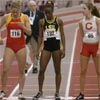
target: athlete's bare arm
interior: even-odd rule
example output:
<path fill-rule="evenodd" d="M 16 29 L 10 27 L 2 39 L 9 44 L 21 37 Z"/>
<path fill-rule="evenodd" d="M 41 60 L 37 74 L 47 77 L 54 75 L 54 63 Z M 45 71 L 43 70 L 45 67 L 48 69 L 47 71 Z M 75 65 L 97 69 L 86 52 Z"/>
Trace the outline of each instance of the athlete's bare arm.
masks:
<path fill-rule="evenodd" d="M 98 30 L 99 42 L 98 48 L 100 52 L 100 18 L 96 18 L 97 28 Z"/>
<path fill-rule="evenodd" d="M 38 43 L 38 51 L 40 49 L 43 39 L 43 23 L 44 19 L 41 19 L 39 22 L 39 30 Z"/>
<path fill-rule="evenodd" d="M 27 15 L 24 15 L 24 25 L 22 22 L 18 22 L 18 25 L 22 28 L 23 28 L 24 31 L 27 35 L 31 35 L 31 29 L 29 19 Z"/>
<path fill-rule="evenodd" d="M 58 21 L 60 32 L 61 36 L 61 40 L 63 47 L 62 58 L 64 58 L 65 54 L 65 38 L 63 26 L 63 21 L 60 19 L 58 19 Z"/>
<path fill-rule="evenodd" d="M 29 19 L 27 15 L 25 15 L 25 25 L 24 29 L 26 34 L 31 35 L 32 33 L 30 24 Z"/>
<path fill-rule="evenodd" d="M 79 25 L 79 32 L 83 38 L 84 34 L 82 26 L 82 22 L 80 20 Z"/>
<path fill-rule="evenodd" d="M 6 14 L 0 18 L 0 45 L 4 44 L 3 43 L 3 41 L 1 37 L 1 30 L 2 26 L 6 24 L 6 21 L 8 14 Z"/>
<path fill-rule="evenodd" d="M 5 15 L 1 17 L 0 22 L 0 28 L 2 28 L 2 26 L 6 24 L 6 22 L 8 14 L 5 14 Z"/>

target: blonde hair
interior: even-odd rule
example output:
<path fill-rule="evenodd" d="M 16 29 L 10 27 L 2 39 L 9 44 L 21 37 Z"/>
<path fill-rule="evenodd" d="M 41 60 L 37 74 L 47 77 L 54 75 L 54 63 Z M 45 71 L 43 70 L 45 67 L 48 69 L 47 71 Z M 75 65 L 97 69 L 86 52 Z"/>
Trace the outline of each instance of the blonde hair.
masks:
<path fill-rule="evenodd" d="M 11 8 L 17 8 L 21 9 L 21 5 L 22 5 L 20 0 L 13 0 L 11 6 Z"/>

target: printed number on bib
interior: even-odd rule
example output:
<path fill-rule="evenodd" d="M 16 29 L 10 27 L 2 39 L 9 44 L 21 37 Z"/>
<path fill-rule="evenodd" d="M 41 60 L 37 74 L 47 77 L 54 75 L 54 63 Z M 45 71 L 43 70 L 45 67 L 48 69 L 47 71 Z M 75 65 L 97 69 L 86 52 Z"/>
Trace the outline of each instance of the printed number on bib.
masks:
<path fill-rule="evenodd" d="M 85 34 L 87 36 L 85 37 L 91 38 L 95 38 L 96 37 L 96 33 L 92 32 L 89 32 Z"/>
<path fill-rule="evenodd" d="M 21 30 L 11 30 L 10 33 L 10 37 L 13 38 L 20 38 L 21 36 Z"/>
<path fill-rule="evenodd" d="M 47 38 L 50 38 L 55 37 L 55 29 L 50 30 L 50 28 L 47 32 L 46 30 L 46 34 Z"/>

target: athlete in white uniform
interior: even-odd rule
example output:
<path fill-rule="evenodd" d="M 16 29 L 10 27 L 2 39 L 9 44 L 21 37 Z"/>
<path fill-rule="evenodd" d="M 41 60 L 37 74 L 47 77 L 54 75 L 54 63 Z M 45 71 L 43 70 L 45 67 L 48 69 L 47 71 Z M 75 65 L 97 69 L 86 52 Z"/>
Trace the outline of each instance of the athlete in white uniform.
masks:
<path fill-rule="evenodd" d="M 79 26 L 80 32 L 82 36 L 83 40 L 82 49 L 80 57 L 80 65 L 81 69 L 80 74 L 80 92 L 79 96 L 77 96 L 76 100 L 80 100 L 84 99 L 84 93 L 85 79 L 88 66 L 88 61 L 89 63 L 90 56 L 92 56 L 95 66 L 96 71 L 98 78 L 98 88 L 99 100 L 100 98 L 100 66 L 99 62 L 100 64 L 99 58 L 100 60 L 100 38 L 99 40 L 100 34 L 100 19 L 97 17 L 100 17 L 98 10 L 97 11 L 96 7 L 94 7 L 92 3 L 84 3 L 82 7 L 83 9 L 83 13 L 85 17 L 79 22 Z"/>

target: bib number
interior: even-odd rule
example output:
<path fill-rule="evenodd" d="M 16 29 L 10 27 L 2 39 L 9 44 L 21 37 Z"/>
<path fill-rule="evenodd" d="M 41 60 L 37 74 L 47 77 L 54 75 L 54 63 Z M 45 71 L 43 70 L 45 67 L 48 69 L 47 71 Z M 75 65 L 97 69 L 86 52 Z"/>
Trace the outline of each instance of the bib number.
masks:
<path fill-rule="evenodd" d="M 49 38 L 50 37 L 54 37 L 54 31 L 50 31 L 48 32 L 47 33 L 47 37 Z"/>
<path fill-rule="evenodd" d="M 86 33 L 86 38 L 87 36 L 90 40 L 91 39 L 96 37 L 96 33 L 91 32 L 87 32 L 89 33 Z"/>
<path fill-rule="evenodd" d="M 11 30 L 10 33 L 10 37 L 13 38 L 20 38 L 21 36 L 21 30 Z"/>
<path fill-rule="evenodd" d="M 55 37 L 55 29 L 50 29 L 52 30 L 46 30 L 46 38 L 50 38 Z"/>
<path fill-rule="evenodd" d="M 88 38 L 93 38 L 94 37 L 93 34 L 88 34 Z"/>

